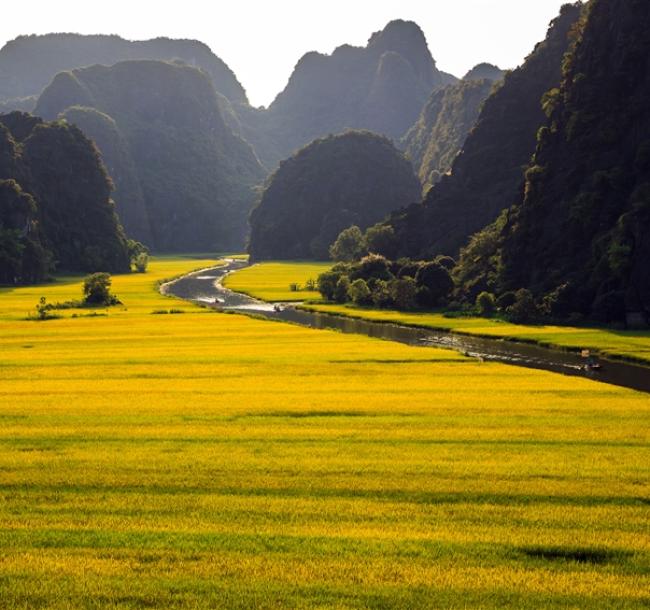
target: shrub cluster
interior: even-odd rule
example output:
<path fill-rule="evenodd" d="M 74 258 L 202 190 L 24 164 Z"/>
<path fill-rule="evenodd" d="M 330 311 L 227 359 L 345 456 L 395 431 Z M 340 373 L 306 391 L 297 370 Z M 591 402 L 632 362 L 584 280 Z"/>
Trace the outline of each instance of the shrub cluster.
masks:
<path fill-rule="evenodd" d="M 427 262 L 402 259 L 393 262 L 378 254 L 369 254 L 356 262 L 336 264 L 331 270 L 320 275 L 317 281 L 318 290 L 325 299 L 340 303 L 351 302 L 357 305 L 371 305 L 384 308 L 392 307 L 407 310 L 423 307 L 437 307 L 446 305 L 454 287 L 449 270 L 441 260 Z"/>

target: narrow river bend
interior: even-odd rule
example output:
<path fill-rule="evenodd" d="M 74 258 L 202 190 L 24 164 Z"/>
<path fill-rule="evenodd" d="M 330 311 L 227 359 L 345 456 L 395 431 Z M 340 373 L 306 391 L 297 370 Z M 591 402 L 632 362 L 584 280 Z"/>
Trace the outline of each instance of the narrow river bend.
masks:
<path fill-rule="evenodd" d="M 452 349 L 474 358 L 592 379 L 645 392 L 650 392 L 650 368 L 619 361 L 602 361 L 602 370 L 585 370 L 583 358 L 579 354 L 501 339 L 485 338 L 423 328 L 416 328 L 390 323 L 375 322 L 316 312 L 304 311 L 289 305 L 276 306 L 227 289 L 221 283 L 225 275 L 248 266 L 246 261 L 226 259 L 225 265 L 192 273 L 161 286 L 161 292 L 210 307 L 261 316 L 274 320 L 281 320 L 316 329 L 331 329 L 418 346 Z"/>

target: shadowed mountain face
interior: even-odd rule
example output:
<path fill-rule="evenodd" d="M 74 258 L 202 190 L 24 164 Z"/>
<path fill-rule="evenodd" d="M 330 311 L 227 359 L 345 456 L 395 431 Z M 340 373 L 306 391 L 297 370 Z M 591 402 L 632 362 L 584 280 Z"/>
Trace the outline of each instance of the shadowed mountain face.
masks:
<path fill-rule="evenodd" d="M 115 121 L 109 116 L 91 107 L 71 106 L 60 115 L 65 121 L 78 126 L 87 136 L 92 138 L 100 152 L 114 186 L 113 198 L 121 221 L 129 236 L 146 244 L 155 244 L 145 199 L 135 163 L 128 142 Z"/>
<path fill-rule="evenodd" d="M 217 91 L 234 103 L 247 103 L 245 91 L 229 67 L 204 44 L 194 40 L 175 40 L 160 38 L 144 41 L 129 41 L 116 36 L 84 36 L 76 34 L 50 34 L 42 36 L 22 36 L 6 44 L 0 51 L 0 100 L 39 95 L 58 73 L 95 64 L 111 65 L 125 60 L 146 59 L 168 61 L 178 59 L 188 64 L 203 69 L 211 78 Z"/>
<path fill-rule="evenodd" d="M 422 31 L 412 22 L 394 21 L 372 36 L 364 49 L 343 44 L 330 55 L 309 52 L 299 61 L 285 89 L 267 110 L 250 107 L 243 88 L 227 65 L 200 42 L 191 40 L 173 40 L 162 38 L 146 41 L 128 41 L 116 36 L 84 36 L 73 34 L 52 34 L 44 36 L 22 36 L 10 42 L 0 50 L 0 110 L 33 110 L 38 97 L 59 73 L 99 64 L 108 66 L 127 60 L 147 59 L 180 62 L 203 69 L 211 78 L 223 118 L 232 131 L 250 143 L 267 169 L 274 169 L 280 161 L 314 139 L 351 128 L 366 129 L 398 139 L 412 126 L 433 89 L 458 81 L 455 77 L 437 69 Z"/>
<path fill-rule="evenodd" d="M 493 81 L 499 81 L 503 79 L 506 73 L 505 71 L 492 64 L 486 63 L 480 63 L 470 70 L 462 79 L 466 81 L 487 79 Z"/>
<path fill-rule="evenodd" d="M 0 116 L 0 281 L 8 283 L 27 283 L 45 279 L 52 259 L 63 269 L 74 271 L 127 271 L 130 266 L 126 240 L 110 200 L 111 182 L 92 142 L 77 128 L 62 122 L 47 123 L 36 117 L 18 112 Z"/>
<path fill-rule="evenodd" d="M 306 54 L 298 63 L 286 87 L 264 114 L 261 121 L 262 129 L 274 144 L 274 150 L 268 151 L 264 159 L 269 167 L 314 139 L 332 133 L 337 133 L 349 128 L 370 130 L 396 139 L 401 137 L 415 121 L 432 90 L 448 82 L 451 78 L 438 70 L 428 48 L 426 40 L 420 28 L 413 22 L 395 21 L 388 24 L 385 29 L 372 35 L 366 47 L 362 48 L 345 45 L 338 48 L 329 56 L 314 52 Z"/>
<path fill-rule="evenodd" d="M 562 59 L 569 46 L 569 33 L 580 16 L 579 6 L 566 5 L 559 16 L 551 25 L 546 40 L 539 44 L 521 67 L 506 75 L 502 83 L 484 103 L 477 123 L 465 141 L 462 151 L 454 160 L 451 172 L 430 190 L 424 202 L 394 215 L 391 222 L 395 229 L 402 247 L 402 254 L 412 256 L 434 255 L 442 253 L 455 255 L 472 234 L 495 220 L 501 211 L 519 199 L 523 182 L 523 171 L 535 149 L 537 130 L 547 121 L 541 103 L 543 94 L 560 83 Z"/>
<path fill-rule="evenodd" d="M 473 77 L 435 90 L 431 95 L 418 120 L 405 136 L 402 143 L 406 153 L 412 162 L 425 189 L 437 183 L 445 173 L 449 171 L 456 156 L 462 147 L 468 134 L 478 119 L 480 108 L 494 87 L 494 79 Z M 496 68 L 484 71 L 499 80 L 504 73 Z"/>
<path fill-rule="evenodd" d="M 166 250 L 229 249 L 242 247 L 247 230 L 246 221 L 253 199 L 252 186 L 262 180 L 264 173 L 249 145 L 233 134 L 224 122 L 214 88 L 205 73 L 190 67 L 155 61 L 121 62 L 111 67 L 96 66 L 59 74 L 41 95 L 36 108 L 37 114 L 46 118 L 64 116 L 79 123 L 97 142 L 107 164 L 114 172 L 119 208 L 123 216 L 127 233 L 142 239 L 155 249 Z"/>
<path fill-rule="evenodd" d="M 249 252 L 254 260 L 308 258 L 327 259 L 329 247 L 343 229 L 355 224 L 364 229 L 382 219 L 392 210 L 419 198 L 420 187 L 410 164 L 398 150 L 385 138 L 372 133 L 355 131 L 315 141 L 284 162 L 268 180 L 260 202 L 251 215 L 251 234 Z"/>
<path fill-rule="evenodd" d="M 644 0 L 593 0 L 588 9 L 585 25 L 576 47 L 569 57 L 561 87 L 547 96 L 548 126 L 540 131 L 537 152 L 527 172 L 523 204 L 511 213 L 503 246 L 503 286 L 529 287 L 536 295 L 555 294 L 559 314 L 579 312 L 604 321 L 623 319 L 626 311 L 643 312 L 650 323 L 650 103 L 650 12 Z"/>

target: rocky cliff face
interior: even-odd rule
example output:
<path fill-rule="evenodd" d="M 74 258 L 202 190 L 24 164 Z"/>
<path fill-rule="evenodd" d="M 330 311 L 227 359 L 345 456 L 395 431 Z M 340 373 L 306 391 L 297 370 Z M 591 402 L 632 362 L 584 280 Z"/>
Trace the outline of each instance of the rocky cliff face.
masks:
<path fill-rule="evenodd" d="M 268 180 L 259 204 L 251 215 L 251 234 L 249 252 L 254 260 L 275 259 L 328 258 L 328 249 L 342 230 L 354 224 L 364 229 L 381 220 L 392 210 L 418 198 L 420 187 L 410 164 L 386 138 L 367 132 L 353 131 L 315 141 L 284 162 Z"/>
<path fill-rule="evenodd" d="M 116 209 L 122 223 L 130 237 L 146 244 L 154 244 L 153 233 L 142 187 L 127 139 L 120 130 L 116 122 L 109 116 L 93 108 L 80 106 L 72 106 L 59 115 L 69 123 L 77 125 L 96 144 L 115 187 L 112 196 L 116 204 Z"/>
<path fill-rule="evenodd" d="M 129 271 L 129 259 L 126 240 L 110 198 L 111 182 L 92 142 L 77 128 L 62 122 L 47 123 L 38 118 L 21 113 L 0 115 L 0 276 L 8 283 L 27 283 L 44 279 L 52 262 L 62 269 L 74 271 Z"/>
<path fill-rule="evenodd" d="M 519 197 L 523 182 L 523 168 L 527 165 L 535 149 L 537 130 L 547 121 L 540 100 L 545 92 L 558 85 L 561 79 L 562 59 L 569 46 L 569 33 L 581 14 L 578 6 L 566 5 L 557 19 L 552 23 L 545 41 L 539 44 L 521 67 L 506 75 L 501 86 L 485 101 L 476 125 L 464 143 L 462 151 L 455 159 L 449 176 L 445 176 L 428 194 L 424 202 L 394 216 L 391 221 L 401 242 L 404 255 L 416 256 L 457 253 L 471 235 L 496 219 L 501 210 L 513 204 Z"/>
<path fill-rule="evenodd" d="M 107 164 L 117 171 L 115 179 L 119 197 L 118 207 L 123 210 L 127 232 L 145 236 L 147 229 L 151 234 L 150 247 L 161 250 L 231 249 L 242 247 L 247 231 L 246 220 L 253 201 L 252 187 L 263 179 L 264 172 L 250 146 L 232 133 L 224 121 L 213 86 L 205 73 L 187 66 L 154 61 L 121 62 L 111 67 L 96 66 L 59 74 L 40 97 L 35 113 L 47 118 L 62 116 L 74 117 L 90 129 L 107 151 Z M 140 192 L 144 198 L 145 219 L 142 210 Z"/>
<path fill-rule="evenodd" d="M 529 287 L 538 296 L 555 295 L 557 314 L 579 312 L 604 321 L 621 320 L 627 312 L 643 312 L 650 322 L 650 103 L 650 9 L 644 0 L 593 0 L 589 5 L 581 35 L 566 63 L 562 85 L 547 96 L 546 107 L 550 118 L 547 125 L 539 134 L 537 152 L 527 172 L 523 203 L 511 213 L 503 248 L 503 283 L 505 287 Z"/>
<path fill-rule="evenodd" d="M 342 45 L 331 55 L 308 53 L 299 61 L 285 89 L 267 110 L 250 107 L 243 88 L 227 65 L 200 42 L 191 40 L 173 40 L 162 38 L 145 41 L 128 41 L 116 36 L 82 36 L 74 34 L 52 34 L 44 36 L 22 36 L 0 49 L 0 110 L 34 110 L 37 98 L 44 88 L 63 85 L 62 77 L 58 76 L 59 83 L 51 83 L 56 75 L 96 64 L 109 66 L 129 60 L 155 60 L 180 62 L 204 70 L 213 83 L 222 115 L 229 128 L 252 145 L 266 168 L 272 171 L 280 161 L 314 139 L 351 128 L 369 129 L 398 140 L 413 125 L 432 90 L 437 87 L 455 82 L 456 78 L 437 69 L 422 31 L 412 22 L 394 21 L 372 36 L 365 48 Z M 83 106 L 83 92 L 77 90 L 71 98 Z M 64 88 L 75 89 L 75 83 L 67 82 Z"/>
<path fill-rule="evenodd" d="M 421 29 L 413 22 L 395 21 L 388 24 L 385 29 L 372 35 L 366 47 L 361 48 L 345 45 L 338 48 L 330 55 L 309 52 L 298 63 L 285 89 L 279 95 L 262 118 L 263 128 L 275 145 L 275 150 L 264 160 L 271 166 L 317 137 L 340 132 L 347 128 L 368 129 L 392 138 L 400 138 L 416 120 L 431 91 L 447 82 L 450 78 L 437 69 Z"/>
<path fill-rule="evenodd" d="M 478 118 L 481 106 L 493 89 L 494 81 L 486 79 L 470 79 L 435 90 L 429 99 L 416 123 L 405 136 L 402 143 L 406 153 L 416 169 L 419 178 L 426 192 L 430 187 L 440 181 L 443 175 L 450 171 L 453 162 Z"/>

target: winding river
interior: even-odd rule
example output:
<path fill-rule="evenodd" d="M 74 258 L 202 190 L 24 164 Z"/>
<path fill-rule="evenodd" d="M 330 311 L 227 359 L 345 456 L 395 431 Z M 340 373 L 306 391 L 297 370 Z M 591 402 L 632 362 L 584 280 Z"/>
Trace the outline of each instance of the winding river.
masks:
<path fill-rule="evenodd" d="M 650 393 L 650 368 L 619 361 L 603 361 L 600 370 L 585 370 L 584 360 L 579 354 L 501 339 L 487 338 L 453 333 L 350 318 L 324 313 L 300 310 L 289 304 L 278 305 L 261 301 L 225 288 L 221 282 L 227 274 L 247 266 L 247 262 L 234 259 L 225 259 L 225 265 L 192 273 L 161 286 L 161 292 L 210 307 L 255 315 L 318 329 L 330 329 L 413 345 L 452 349 L 474 358 L 592 379 Z"/>

